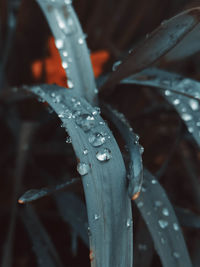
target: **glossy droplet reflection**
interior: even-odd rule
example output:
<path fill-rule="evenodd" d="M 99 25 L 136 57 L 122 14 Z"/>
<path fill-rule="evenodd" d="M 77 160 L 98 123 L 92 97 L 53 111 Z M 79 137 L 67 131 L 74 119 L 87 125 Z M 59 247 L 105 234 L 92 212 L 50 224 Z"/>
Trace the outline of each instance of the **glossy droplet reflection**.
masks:
<path fill-rule="evenodd" d="M 92 133 L 89 137 L 88 139 L 90 144 L 95 147 L 98 147 L 105 143 L 106 139 L 104 135 L 102 133 L 96 132 L 94 133 Z"/>
<path fill-rule="evenodd" d="M 168 226 L 168 222 L 164 220 L 158 220 L 158 223 L 161 228 L 164 229 Z"/>
<path fill-rule="evenodd" d="M 100 161 L 107 161 L 111 159 L 112 155 L 111 156 L 111 152 L 110 150 L 106 148 L 103 148 L 96 153 L 96 158 Z"/>
<path fill-rule="evenodd" d="M 81 114 L 76 117 L 76 121 L 75 119 L 77 125 L 82 128 L 82 130 L 86 132 L 88 131 L 95 126 L 95 118 L 89 114 L 85 113 L 86 114 Z"/>
<path fill-rule="evenodd" d="M 85 175 L 89 172 L 90 168 L 90 166 L 86 163 L 78 163 L 77 167 L 77 171 L 78 171 L 80 175 L 84 176 Z"/>

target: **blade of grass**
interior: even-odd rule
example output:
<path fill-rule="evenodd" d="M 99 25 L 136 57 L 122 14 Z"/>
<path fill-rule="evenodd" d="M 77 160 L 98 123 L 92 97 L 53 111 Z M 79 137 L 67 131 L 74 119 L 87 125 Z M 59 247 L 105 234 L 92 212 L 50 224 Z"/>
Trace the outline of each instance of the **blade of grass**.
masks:
<path fill-rule="evenodd" d="M 66 72 L 68 81 L 68 87 L 75 90 L 79 92 L 80 96 L 84 96 L 90 103 L 97 101 L 96 96 L 96 88 L 92 66 L 91 64 L 89 52 L 86 44 L 85 37 L 82 31 L 78 18 L 71 5 L 70 1 L 66 1 L 62 0 L 58 1 L 42 0 L 37 0 L 37 1 L 43 12 L 46 18 L 52 32 L 55 38 L 55 43 L 59 51 L 62 61 L 62 65 Z"/>
<path fill-rule="evenodd" d="M 58 115 L 71 138 L 73 147 L 79 162 L 78 167 L 82 177 L 86 200 L 89 226 L 90 228 L 90 251 L 91 266 L 99 267 L 102 266 L 106 267 L 113 266 L 122 267 L 132 265 L 132 219 L 131 202 L 127 194 L 126 181 L 125 177 L 126 173 L 122 155 L 112 134 L 98 113 L 97 110 L 89 105 L 87 101 L 75 95 L 75 92 L 70 91 L 55 85 L 42 85 L 24 89 L 31 91 L 38 96 L 48 102 Z M 96 138 L 96 134 L 100 143 L 93 143 Z M 88 152 L 86 156 L 83 152 L 86 148 Z"/>
<path fill-rule="evenodd" d="M 150 34 L 148 36 L 145 41 L 131 52 L 127 57 L 110 76 L 106 82 L 101 89 L 102 91 L 104 90 L 108 91 L 104 93 L 110 92 L 117 83 L 124 78 L 129 76 L 142 70 L 150 66 L 168 52 L 174 47 L 188 34 L 196 27 L 199 27 L 200 8 L 194 8 L 185 11 L 168 20 L 163 22 L 159 27 Z"/>

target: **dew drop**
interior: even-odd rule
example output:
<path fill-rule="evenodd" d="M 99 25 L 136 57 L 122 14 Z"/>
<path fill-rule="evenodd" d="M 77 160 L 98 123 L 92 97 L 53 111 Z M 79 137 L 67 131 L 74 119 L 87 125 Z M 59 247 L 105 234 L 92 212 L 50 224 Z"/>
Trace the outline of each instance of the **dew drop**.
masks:
<path fill-rule="evenodd" d="M 66 143 L 72 143 L 72 140 L 70 136 L 69 135 L 66 139 Z"/>
<path fill-rule="evenodd" d="M 176 258 L 180 258 L 180 254 L 177 252 L 173 252 L 173 256 Z"/>
<path fill-rule="evenodd" d="M 141 200 L 140 202 L 138 202 L 137 206 L 140 208 L 142 208 L 144 204 Z"/>
<path fill-rule="evenodd" d="M 188 130 L 191 134 L 192 133 L 194 132 L 194 128 L 193 127 L 189 127 Z"/>
<path fill-rule="evenodd" d="M 140 154 L 143 154 L 144 152 L 144 147 L 140 145 L 139 148 Z"/>
<path fill-rule="evenodd" d="M 177 223 L 173 223 L 173 229 L 176 231 L 180 230 L 179 229 L 179 227 Z"/>
<path fill-rule="evenodd" d="M 75 86 L 74 85 L 72 81 L 68 79 L 67 83 L 69 88 L 71 89 Z"/>
<path fill-rule="evenodd" d="M 163 208 L 162 210 L 162 214 L 165 216 L 169 216 L 169 210 L 167 208 Z"/>
<path fill-rule="evenodd" d="M 157 180 L 156 179 L 152 179 L 151 183 L 153 184 L 157 184 Z"/>
<path fill-rule="evenodd" d="M 89 137 L 88 139 L 90 144 L 95 147 L 99 147 L 100 146 L 106 142 L 106 138 L 105 137 L 102 133 L 96 132 L 94 133 L 92 133 Z"/>
<path fill-rule="evenodd" d="M 162 202 L 159 200 L 158 200 L 154 202 L 155 206 L 157 207 L 161 207 L 162 206 Z"/>
<path fill-rule="evenodd" d="M 97 220 L 100 218 L 100 215 L 96 214 L 94 214 L 94 219 Z"/>
<path fill-rule="evenodd" d="M 116 70 L 118 67 L 122 62 L 120 61 L 118 61 L 114 63 L 112 67 L 112 71 L 116 71 Z"/>
<path fill-rule="evenodd" d="M 110 150 L 106 148 L 103 148 L 96 153 L 96 158 L 100 161 L 107 161 L 111 159 L 112 157 L 111 152 Z"/>
<path fill-rule="evenodd" d="M 94 116 L 98 114 L 100 114 L 100 108 L 98 107 L 94 107 L 94 111 L 93 109 L 92 113 Z"/>
<path fill-rule="evenodd" d="M 133 222 L 132 218 L 128 218 L 126 224 L 127 228 L 130 228 L 132 226 Z"/>
<path fill-rule="evenodd" d="M 84 175 L 88 174 L 89 170 L 90 170 L 90 166 L 88 164 L 84 163 L 78 163 L 77 167 L 77 171 L 78 171 L 80 175 L 84 176 Z"/>
<path fill-rule="evenodd" d="M 62 67 L 65 69 L 69 68 L 68 67 L 68 63 L 63 61 L 62 63 Z"/>
<path fill-rule="evenodd" d="M 191 115 L 187 113 L 183 113 L 182 116 L 181 116 L 184 121 L 188 121 L 192 120 L 192 116 Z"/>
<path fill-rule="evenodd" d="M 62 53 L 64 57 L 67 57 L 68 55 L 67 51 L 63 51 L 63 53 Z"/>
<path fill-rule="evenodd" d="M 191 109 L 195 111 L 199 109 L 199 102 L 198 101 L 194 99 L 190 99 L 189 102 L 189 106 L 190 104 Z"/>
<path fill-rule="evenodd" d="M 56 46 L 58 49 L 62 49 L 64 45 L 64 41 L 61 39 L 57 39 L 55 42 Z"/>
<path fill-rule="evenodd" d="M 165 90 L 165 96 L 170 96 L 171 95 L 171 91 L 169 90 Z"/>
<path fill-rule="evenodd" d="M 84 149 L 83 152 L 84 155 L 87 155 L 88 154 L 88 150 L 86 149 Z"/>
<path fill-rule="evenodd" d="M 77 125 L 82 128 L 82 130 L 86 132 L 88 131 L 95 126 L 95 118 L 89 114 L 85 114 L 87 113 L 84 114 L 80 114 L 76 119 L 76 121 L 75 119 Z"/>
<path fill-rule="evenodd" d="M 164 220 L 158 220 L 158 223 L 161 228 L 164 229 L 168 226 L 168 222 Z"/>
<path fill-rule="evenodd" d="M 81 46 L 84 42 L 83 38 L 79 38 L 78 41 L 78 42 Z"/>
<path fill-rule="evenodd" d="M 197 125 L 195 126 L 200 127 L 200 121 L 195 124 Z"/>
<path fill-rule="evenodd" d="M 180 103 L 180 99 L 174 99 L 173 102 L 174 105 L 179 105 Z"/>

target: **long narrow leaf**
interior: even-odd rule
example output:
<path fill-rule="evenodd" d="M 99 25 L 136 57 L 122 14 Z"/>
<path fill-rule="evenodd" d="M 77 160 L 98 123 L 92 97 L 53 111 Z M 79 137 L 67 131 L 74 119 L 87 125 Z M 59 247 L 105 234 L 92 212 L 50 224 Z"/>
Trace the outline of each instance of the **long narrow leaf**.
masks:
<path fill-rule="evenodd" d="M 58 115 L 71 138 L 73 147 L 78 159 L 78 164 L 77 168 L 82 177 L 86 200 L 90 233 L 90 247 L 91 251 L 90 256 L 92 266 L 98 267 L 102 266 L 107 267 L 113 266 L 122 267 L 132 265 L 132 219 L 131 202 L 127 192 L 125 174 L 125 168 L 121 153 L 112 134 L 98 113 L 98 110 L 90 106 L 86 100 L 76 96 L 72 91 L 53 85 L 44 85 L 25 89 L 33 92 L 43 99 L 48 102 Z"/>
<path fill-rule="evenodd" d="M 142 44 L 133 50 L 123 63 L 121 63 L 117 69 L 112 73 L 107 81 L 102 88 L 102 90 L 105 89 L 109 90 L 121 80 L 148 67 L 159 59 L 173 48 L 188 34 L 197 27 L 199 27 L 200 13 L 200 8 L 193 8 L 177 15 L 168 20 L 163 22 L 159 27 L 150 34 Z"/>
<path fill-rule="evenodd" d="M 78 19 L 71 4 L 71 1 L 61 0 L 56 1 L 46 0 L 37 0 L 47 20 L 53 34 L 55 38 L 55 43 L 59 51 L 62 61 L 62 65 L 66 72 L 68 80 L 68 87 L 77 91 L 81 96 L 85 96 L 88 101 L 92 103 L 96 97 L 95 83 L 94 76 L 87 46 L 85 40 L 85 36 L 83 33 Z"/>
<path fill-rule="evenodd" d="M 174 107 L 181 117 L 186 125 L 189 131 L 193 136 L 197 144 L 200 146 L 200 83 L 197 81 L 191 79 L 185 78 L 179 75 L 165 71 L 153 68 L 147 69 L 129 78 L 123 80 L 122 83 L 128 83 L 144 85 L 152 86 L 158 88 L 165 89 L 158 92 L 163 95 L 164 98 Z"/>

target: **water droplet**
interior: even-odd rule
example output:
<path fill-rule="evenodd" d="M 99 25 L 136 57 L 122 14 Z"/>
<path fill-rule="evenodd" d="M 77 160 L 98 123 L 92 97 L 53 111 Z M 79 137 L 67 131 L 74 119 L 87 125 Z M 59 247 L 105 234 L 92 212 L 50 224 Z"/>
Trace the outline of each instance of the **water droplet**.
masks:
<path fill-rule="evenodd" d="M 144 152 L 144 147 L 140 145 L 139 148 L 140 154 L 143 154 Z"/>
<path fill-rule="evenodd" d="M 59 119 L 60 118 L 64 118 L 64 112 L 62 112 L 58 114 Z"/>
<path fill-rule="evenodd" d="M 158 200 L 154 202 L 155 206 L 157 207 L 161 207 L 162 206 L 162 202 L 159 200 Z"/>
<path fill-rule="evenodd" d="M 74 85 L 72 81 L 68 79 L 67 82 L 69 88 L 71 89 L 75 86 Z"/>
<path fill-rule="evenodd" d="M 169 210 L 167 208 L 163 208 L 162 213 L 164 216 L 169 216 Z"/>
<path fill-rule="evenodd" d="M 194 99 L 190 99 L 189 102 L 189 106 L 190 104 L 191 109 L 195 111 L 199 109 L 199 102 L 198 101 Z"/>
<path fill-rule="evenodd" d="M 62 49 L 64 45 L 64 41 L 61 39 L 57 39 L 55 42 L 56 46 L 58 49 Z"/>
<path fill-rule="evenodd" d="M 87 113 L 83 114 L 80 114 L 77 118 L 76 116 L 76 120 L 75 120 L 77 125 L 82 128 L 82 130 L 86 132 L 88 131 L 95 126 L 95 118 L 89 114 L 85 114 Z"/>
<path fill-rule="evenodd" d="M 140 202 L 138 202 L 137 206 L 140 208 L 142 208 L 144 204 L 141 200 Z"/>
<path fill-rule="evenodd" d="M 170 96 L 171 95 L 171 91 L 169 90 L 165 90 L 165 96 Z"/>
<path fill-rule="evenodd" d="M 180 258 L 180 254 L 177 252 L 173 252 L 173 256 L 176 258 Z"/>
<path fill-rule="evenodd" d="M 105 137 L 102 133 L 96 132 L 94 133 L 92 133 L 89 137 L 88 139 L 90 144 L 95 147 L 99 147 L 100 146 L 106 142 L 106 138 Z"/>
<path fill-rule="evenodd" d="M 84 39 L 83 38 L 79 38 L 78 41 L 78 42 L 81 46 L 84 42 Z"/>
<path fill-rule="evenodd" d="M 173 223 L 173 229 L 176 231 L 180 230 L 179 229 L 179 227 L 177 223 Z"/>
<path fill-rule="evenodd" d="M 64 0 L 65 4 L 69 5 L 70 4 L 72 3 L 72 0 L 65 0 L 65 2 Z"/>
<path fill-rule="evenodd" d="M 200 127 L 200 121 L 195 124 L 197 125 L 195 126 Z"/>
<path fill-rule="evenodd" d="M 64 57 L 67 57 L 68 55 L 67 51 L 63 51 L 63 53 L 62 53 Z"/>
<path fill-rule="evenodd" d="M 161 228 L 164 229 L 168 226 L 168 222 L 164 220 L 158 220 L 158 223 Z"/>
<path fill-rule="evenodd" d="M 89 170 L 90 170 L 90 166 L 88 164 L 84 163 L 78 163 L 77 167 L 77 171 L 78 171 L 80 175 L 84 176 L 84 175 L 88 174 Z"/>
<path fill-rule="evenodd" d="M 83 152 L 84 155 L 87 155 L 88 154 L 88 150 L 86 149 L 84 149 Z"/>
<path fill-rule="evenodd" d="M 69 135 L 66 139 L 66 143 L 72 143 L 72 140 L 70 136 Z"/>
<path fill-rule="evenodd" d="M 120 61 L 118 61 L 114 63 L 112 67 L 112 71 L 116 71 L 116 70 L 118 67 L 122 62 Z"/>
<path fill-rule="evenodd" d="M 181 116 L 184 121 L 188 121 L 192 120 L 192 116 L 191 115 L 187 113 L 183 113 L 182 116 Z"/>
<path fill-rule="evenodd" d="M 55 92 L 51 93 L 51 97 L 53 97 L 53 98 L 57 95 L 54 93 Z"/>
<path fill-rule="evenodd" d="M 194 128 L 193 127 L 189 127 L 188 130 L 191 134 L 192 133 L 194 132 Z"/>
<path fill-rule="evenodd" d="M 180 103 L 180 99 L 174 99 L 173 102 L 174 105 L 179 105 Z"/>
<path fill-rule="evenodd" d="M 68 67 L 68 63 L 63 61 L 62 63 L 62 67 L 65 69 L 69 68 Z"/>
<path fill-rule="evenodd" d="M 95 88 L 94 91 L 95 94 L 98 94 L 98 88 Z"/>
<path fill-rule="evenodd" d="M 153 184 L 157 184 L 157 180 L 156 179 L 152 179 L 151 183 Z"/>
<path fill-rule="evenodd" d="M 94 219 L 97 220 L 100 218 L 100 215 L 96 214 L 94 214 Z"/>
<path fill-rule="evenodd" d="M 100 108 L 98 107 L 94 107 L 94 111 L 93 109 L 92 113 L 94 116 L 98 114 L 100 114 Z"/>
<path fill-rule="evenodd" d="M 128 218 L 126 224 L 127 228 L 130 228 L 132 226 L 133 222 L 132 218 Z"/>
<path fill-rule="evenodd" d="M 96 153 L 96 158 L 100 161 L 107 161 L 111 159 L 112 155 L 111 156 L 111 152 L 110 150 L 106 148 L 103 148 Z"/>

